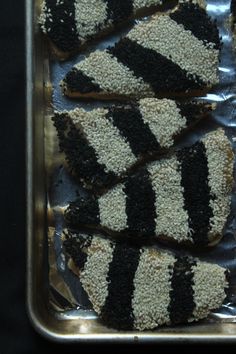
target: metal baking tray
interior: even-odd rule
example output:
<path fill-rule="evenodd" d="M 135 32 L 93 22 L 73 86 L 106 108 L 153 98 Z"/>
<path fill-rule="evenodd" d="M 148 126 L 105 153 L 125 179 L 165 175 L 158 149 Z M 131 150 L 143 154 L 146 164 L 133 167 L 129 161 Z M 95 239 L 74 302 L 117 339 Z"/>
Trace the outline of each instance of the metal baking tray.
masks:
<path fill-rule="evenodd" d="M 27 98 L 26 102 L 27 112 L 27 138 L 26 161 L 27 191 L 27 255 L 28 259 L 27 268 L 27 306 L 29 316 L 33 325 L 38 332 L 50 339 L 61 342 L 129 342 L 137 343 L 141 342 L 170 343 L 187 343 L 236 342 L 236 323 L 224 323 L 220 322 L 193 324 L 186 326 L 164 327 L 155 331 L 137 332 L 120 332 L 106 328 L 91 316 L 89 317 L 82 313 L 80 316 L 69 316 L 57 311 L 50 306 L 50 293 L 48 261 L 47 220 L 47 199 L 44 138 L 45 132 L 44 119 L 46 115 L 50 114 L 51 106 L 51 85 L 49 77 L 49 57 L 46 44 L 39 31 L 37 23 L 41 0 L 26 0 L 26 41 L 27 49 L 26 60 L 27 82 Z"/>

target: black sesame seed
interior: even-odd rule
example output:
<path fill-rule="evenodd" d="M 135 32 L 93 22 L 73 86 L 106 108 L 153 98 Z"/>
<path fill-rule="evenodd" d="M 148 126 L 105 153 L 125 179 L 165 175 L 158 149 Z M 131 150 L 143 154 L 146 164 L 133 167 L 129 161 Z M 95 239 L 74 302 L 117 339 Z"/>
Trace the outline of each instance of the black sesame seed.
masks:
<path fill-rule="evenodd" d="M 105 172 L 105 166 L 98 163 L 97 158 L 95 151 L 92 146 L 88 144 L 88 142 L 81 131 L 75 127 L 70 118 L 67 114 L 56 114 L 53 118 L 54 124 L 58 132 L 59 144 L 61 151 L 65 153 L 66 159 L 69 167 L 73 174 L 81 181 L 85 182 L 85 186 L 88 185 L 92 186 L 95 188 L 103 188 L 113 183 L 116 177 L 113 173 L 109 172 L 110 173 Z"/>
<path fill-rule="evenodd" d="M 213 46 L 217 49 L 221 49 L 221 44 L 219 35 L 219 31 L 217 27 L 216 21 L 213 21 L 209 16 L 206 11 L 197 4 L 189 3 L 183 3 L 185 4 L 180 4 L 178 10 L 170 14 L 170 18 L 179 24 L 182 24 L 186 30 L 190 30 L 194 36 L 203 41 L 205 45 L 210 42 L 216 44 Z"/>
<path fill-rule="evenodd" d="M 131 148 L 133 153 L 138 157 L 143 154 L 146 154 L 150 152 L 155 152 L 159 150 L 160 146 L 156 139 L 154 135 L 151 131 L 148 125 L 143 121 L 142 116 L 140 112 L 136 107 L 128 108 L 123 108 L 113 107 L 109 109 L 107 117 L 119 130 L 120 134 L 127 140 Z"/>
<path fill-rule="evenodd" d="M 75 237 L 67 235 L 66 239 L 63 243 L 63 245 L 67 254 L 71 257 L 77 267 L 82 271 L 84 267 L 87 260 L 87 250 L 91 244 L 92 241 L 92 237 L 88 237 L 84 238 L 79 236 Z"/>
<path fill-rule="evenodd" d="M 74 202 L 70 203 L 69 207 L 66 209 L 65 214 L 64 213 L 66 223 L 70 229 L 76 229 L 82 225 L 99 225 L 100 221 L 99 214 L 99 207 L 97 199 L 91 195 L 90 195 L 85 198 L 80 197 Z"/>
<path fill-rule="evenodd" d="M 114 250 L 112 261 L 109 266 L 109 270 L 107 278 L 108 284 L 108 295 L 104 306 L 101 312 L 101 317 L 104 323 L 109 327 L 116 328 L 120 330 L 128 330 L 133 328 L 134 318 L 132 307 L 132 301 L 134 289 L 134 283 L 133 283 L 136 271 L 139 263 L 140 255 L 140 249 L 138 248 L 126 246 L 117 243 Z"/>
<path fill-rule="evenodd" d="M 195 103 L 191 103 L 193 102 L 189 103 L 176 103 L 178 108 L 180 109 L 180 112 L 181 116 L 185 117 L 187 122 L 187 126 L 189 126 L 196 122 L 203 115 L 209 113 L 209 108 L 203 104 Z"/>
<path fill-rule="evenodd" d="M 189 216 L 189 226 L 192 231 L 191 236 L 195 244 L 202 246 L 209 244 L 208 233 L 210 229 L 210 220 L 213 215 L 212 209 L 210 205 L 210 201 L 212 198 L 208 181 L 209 172 L 208 169 L 208 162 L 206 154 L 206 150 L 204 144 L 200 142 L 198 142 L 191 147 L 184 148 L 177 153 L 177 156 L 181 164 L 181 173 L 182 179 L 181 183 L 184 190 L 184 204 Z"/>
<path fill-rule="evenodd" d="M 155 234 L 155 221 L 156 217 L 155 198 L 155 194 L 152 188 L 152 185 L 147 171 L 143 169 L 134 175 L 129 177 L 125 182 L 126 204 L 126 210 L 128 227 L 128 231 L 132 232 L 136 232 L 143 235 L 152 236 Z"/>
<path fill-rule="evenodd" d="M 46 0 L 47 13 L 51 15 L 46 17 L 45 28 L 47 32 L 48 36 L 57 47 L 61 50 L 65 52 L 69 52 L 77 49 L 80 44 L 78 36 L 77 31 L 75 20 L 75 10 L 74 1 L 69 0 L 65 0 L 61 3 L 56 0 Z"/>
<path fill-rule="evenodd" d="M 68 90 L 72 92 L 78 92 L 82 94 L 85 94 L 93 92 L 100 92 L 101 90 L 98 84 L 94 83 L 94 79 L 86 75 L 81 71 L 74 68 L 70 71 L 69 71 L 63 81 L 66 85 Z"/>
<path fill-rule="evenodd" d="M 191 318 L 193 311 L 195 307 L 194 299 L 193 282 L 193 272 L 192 267 L 197 264 L 194 260 L 189 257 L 180 257 L 176 259 L 174 266 L 171 282 L 170 301 L 168 308 L 169 316 L 172 324 L 175 324 L 187 322 L 187 320 Z"/>
<path fill-rule="evenodd" d="M 107 4 L 107 20 L 113 20 L 111 21 L 115 24 L 120 22 L 123 20 L 127 19 L 132 16 L 133 10 L 133 1 L 131 0 L 118 0 L 120 1 L 114 0 L 105 0 Z"/>
<path fill-rule="evenodd" d="M 113 55 L 124 65 L 134 72 L 137 77 L 142 78 L 146 82 L 150 84 L 156 94 L 162 94 L 168 92 L 185 92 L 191 89 L 205 88 L 205 85 L 199 77 L 195 78 L 169 59 L 165 57 L 153 50 L 145 48 L 134 41 L 127 38 L 124 38 L 113 47 L 109 48 L 108 51 Z"/>

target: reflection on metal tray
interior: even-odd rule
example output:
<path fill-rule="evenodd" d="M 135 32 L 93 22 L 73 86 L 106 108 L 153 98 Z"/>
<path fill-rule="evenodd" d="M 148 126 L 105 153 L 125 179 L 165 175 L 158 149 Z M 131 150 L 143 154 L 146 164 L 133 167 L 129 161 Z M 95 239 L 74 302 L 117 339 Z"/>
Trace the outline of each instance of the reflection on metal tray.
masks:
<path fill-rule="evenodd" d="M 63 221 L 61 210 L 75 195 L 78 188 L 66 171 L 61 165 L 62 157 L 58 152 L 56 135 L 50 119 L 52 112 L 51 100 L 52 94 L 52 84 L 54 88 L 53 103 L 57 110 L 74 108 L 77 104 L 91 110 L 96 103 L 82 103 L 64 98 L 58 87 L 58 83 L 65 73 L 82 55 L 64 63 L 52 62 L 50 67 L 47 45 L 39 32 L 37 21 L 42 0 L 26 0 L 27 23 L 26 27 L 27 45 L 27 179 L 28 223 L 27 227 L 28 237 L 28 309 L 30 317 L 35 327 L 44 335 L 58 341 L 112 341 L 116 340 L 124 342 L 185 342 L 236 341 L 236 282 L 236 247 L 235 238 L 236 222 L 235 218 L 236 204 L 235 194 L 233 195 L 232 212 L 221 243 L 206 254 L 197 254 L 200 258 L 219 263 L 231 269 L 232 280 L 228 302 L 218 311 L 214 312 L 208 319 L 200 323 L 186 326 L 168 327 L 160 328 L 154 331 L 142 332 L 120 332 L 106 328 L 97 320 L 89 302 L 80 285 L 79 280 L 67 268 L 61 245 L 61 234 L 63 227 Z M 227 134 L 235 144 L 236 136 L 236 122 L 235 117 L 236 99 L 235 95 L 236 69 L 234 56 L 231 48 L 232 40 L 230 31 L 227 27 L 227 21 L 230 11 L 230 0 L 209 0 L 207 9 L 212 16 L 217 18 L 224 44 L 220 66 L 221 84 L 215 91 L 202 99 L 219 103 L 213 121 L 198 125 L 193 134 L 188 135 L 183 143 L 188 144 L 196 140 L 205 132 L 214 129 L 217 125 L 225 126 Z M 115 41 L 118 37 L 111 36 L 102 42 L 98 47 L 105 47 Z M 53 224 L 51 217 L 53 213 Z"/>

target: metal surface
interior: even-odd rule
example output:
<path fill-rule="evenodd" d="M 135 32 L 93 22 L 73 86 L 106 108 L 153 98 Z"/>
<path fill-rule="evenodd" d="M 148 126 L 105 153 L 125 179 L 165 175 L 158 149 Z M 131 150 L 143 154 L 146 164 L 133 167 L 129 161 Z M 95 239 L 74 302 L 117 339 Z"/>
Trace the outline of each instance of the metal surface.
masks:
<path fill-rule="evenodd" d="M 27 283 L 27 302 L 29 315 L 34 326 L 40 333 L 51 339 L 63 342 L 98 341 L 112 342 L 116 341 L 125 342 L 154 342 L 159 343 L 166 342 L 170 343 L 221 342 L 236 342 L 236 323 L 235 316 L 229 318 L 227 322 L 222 323 L 219 318 L 211 319 L 209 323 L 192 324 L 187 326 L 169 327 L 161 328 L 155 331 L 139 332 L 118 332 L 107 328 L 100 324 L 92 314 L 85 311 L 76 312 L 57 312 L 50 304 L 48 256 L 47 223 L 47 177 L 45 165 L 44 133 L 47 137 L 47 126 L 45 119 L 51 112 L 51 87 L 49 75 L 49 62 L 48 53 L 43 39 L 39 32 L 37 21 L 41 0 L 26 0 L 27 79 L 27 183 L 27 246 L 28 250 Z M 234 101 L 234 95 L 229 100 Z"/>

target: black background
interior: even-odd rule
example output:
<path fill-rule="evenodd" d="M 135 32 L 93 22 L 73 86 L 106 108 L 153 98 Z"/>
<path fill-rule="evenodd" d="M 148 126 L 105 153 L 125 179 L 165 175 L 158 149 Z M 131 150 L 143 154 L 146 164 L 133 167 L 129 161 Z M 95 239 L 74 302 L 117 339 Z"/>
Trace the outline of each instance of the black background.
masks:
<path fill-rule="evenodd" d="M 0 113 L 1 127 L 0 150 L 1 162 L 0 166 L 1 220 L 1 226 L 0 261 L 1 278 L 0 289 L 0 354 L 8 354 L 41 353 L 46 350 L 55 352 L 76 353 L 83 351 L 95 352 L 106 349 L 114 351 L 123 349 L 116 346 L 102 348 L 81 345 L 67 346 L 52 343 L 42 338 L 34 332 L 27 317 L 25 305 L 25 257 L 26 253 L 25 238 L 25 218 L 26 214 L 25 195 L 25 70 L 24 17 L 24 0 L 0 0 L 0 105 Z M 184 349 L 193 351 L 193 348 Z M 160 351 L 160 347 L 154 350 Z M 151 350 L 153 347 L 145 348 Z M 171 349 L 177 351 L 176 347 Z M 207 347 L 207 351 L 211 348 Z"/>

